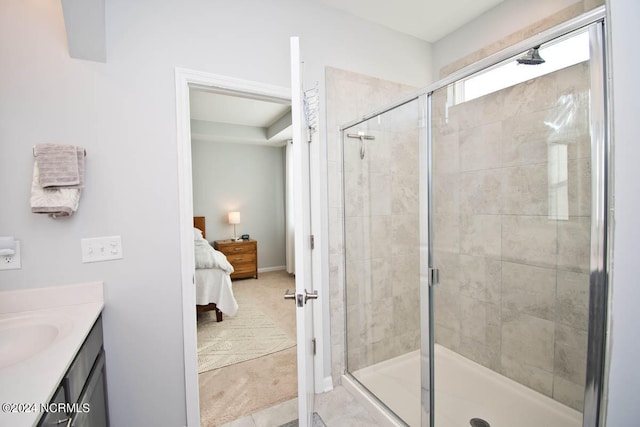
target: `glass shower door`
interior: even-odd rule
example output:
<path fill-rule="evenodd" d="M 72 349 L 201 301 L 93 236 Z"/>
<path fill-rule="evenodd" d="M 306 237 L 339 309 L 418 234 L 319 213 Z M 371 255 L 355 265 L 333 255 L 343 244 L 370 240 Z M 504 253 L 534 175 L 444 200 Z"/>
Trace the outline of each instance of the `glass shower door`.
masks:
<path fill-rule="evenodd" d="M 425 140 L 420 134 L 419 124 L 422 110 L 418 98 L 344 130 L 343 144 L 346 340 L 346 364 L 347 372 L 404 422 L 412 427 L 421 425 L 422 410 L 421 393 L 420 270 L 421 190 L 426 191 L 420 180 L 421 169 L 420 158 Z"/>
<path fill-rule="evenodd" d="M 581 425 L 587 355 L 589 308 L 591 216 L 591 170 L 590 97 L 591 73 L 589 58 L 576 63 L 481 95 L 473 95 L 473 77 L 432 92 L 432 175 L 431 212 L 433 266 L 439 270 L 440 284 L 433 289 L 435 392 L 435 425 L 439 427 L 501 425 L 564 427 Z M 517 65 L 510 73 L 526 72 L 541 65 Z M 589 51 L 589 36 L 584 32 L 565 39 L 581 38 Z M 545 58 L 545 44 L 539 54 Z"/>

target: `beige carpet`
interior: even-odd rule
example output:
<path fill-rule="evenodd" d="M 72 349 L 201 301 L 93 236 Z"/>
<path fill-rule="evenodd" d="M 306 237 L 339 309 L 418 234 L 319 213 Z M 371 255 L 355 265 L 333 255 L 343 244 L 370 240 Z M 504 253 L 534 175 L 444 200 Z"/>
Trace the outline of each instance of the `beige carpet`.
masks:
<path fill-rule="evenodd" d="M 291 348 L 258 358 L 201 373 L 199 379 L 201 425 L 209 427 L 222 424 L 290 399 L 297 397 L 297 376 L 296 347 Z M 295 316 L 295 307 L 292 301 L 286 301 L 282 298 L 286 289 L 292 290 L 294 286 L 293 278 L 284 271 L 261 273 L 258 280 L 250 279 L 233 281 L 234 293 L 240 307 L 248 302 L 256 307 L 272 320 L 274 324 L 287 334 L 290 339 L 295 340 L 296 333 Z M 220 325 L 225 324 L 229 318 L 225 316 L 225 320 Z"/>
<path fill-rule="evenodd" d="M 254 304 L 252 299 L 248 298 L 243 301 L 234 317 L 224 316 L 223 322 L 216 322 L 215 312 L 207 312 L 198 316 L 197 334 L 198 352 L 198 372 L 200 373 L 257 358 L 293 347 L 297 344 L 264 313 Z"/>

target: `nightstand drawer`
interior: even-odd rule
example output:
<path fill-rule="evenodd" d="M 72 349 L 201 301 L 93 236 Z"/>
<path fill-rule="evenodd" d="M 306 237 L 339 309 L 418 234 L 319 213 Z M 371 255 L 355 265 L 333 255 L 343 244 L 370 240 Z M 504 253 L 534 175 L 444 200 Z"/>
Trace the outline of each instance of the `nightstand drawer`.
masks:
<path fill-rule="evenodd" d="M 242 242 L 224 241 L 214 241 L 214 248 L 222 252 L 227 256 L 235 254 L 250 253 L 255 253 L 256 247 L 255 241 Z"/>
<path fill-rule="evenodd" d="M 247 278 L 253 276 L 257 273 L 256 272 L 255 264 L 247 263 L 243 263 L 245 264 L 234 265 L 234 273 L 230 274 L 232 278 L 239 277 L 243 277 L 247 275 L 248 274 Z"/>
<path fill-rule="evenodd" d="M 237 252 L 239 253 L 230 253 L 226 254 L 227 260 L 233 265 L 245 263 L 255 263 L 256 257 L 255 252 L 249 253 Z"/>

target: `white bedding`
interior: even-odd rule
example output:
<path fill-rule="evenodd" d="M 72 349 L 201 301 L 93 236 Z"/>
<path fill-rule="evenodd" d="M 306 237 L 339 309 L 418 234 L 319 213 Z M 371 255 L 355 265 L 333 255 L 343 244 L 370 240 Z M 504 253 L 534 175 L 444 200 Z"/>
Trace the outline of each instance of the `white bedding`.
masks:
<path fill-rule="evenodd" d="M 238 309 L 238 305 L 233 294 L 232 283 L 229 274 L 233 272 L 233 268 L 224 255 L 220 252 L 215 250 L 202 236 L 200 230 L 194 228 L 194 241 L 196 268 L 195 280 L 196 292 L 196 305 L 207 305 L 210 303 L 215 303 L 218 309 L 228 316 L 233 316 Z"/>

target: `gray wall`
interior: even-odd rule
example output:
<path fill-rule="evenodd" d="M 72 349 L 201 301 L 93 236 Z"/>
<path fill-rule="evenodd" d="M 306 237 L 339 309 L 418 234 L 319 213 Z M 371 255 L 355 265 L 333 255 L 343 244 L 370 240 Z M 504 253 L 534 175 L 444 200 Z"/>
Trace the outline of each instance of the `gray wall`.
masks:
<path fill-rule="evenodd" d="M 0 191 L 0 235 L 14 235 L 22 241 L 22 270 L 0 272 L 0 290 L 31 288 L 103 279 L 105 287 L 104 331 L 111 424 L 115 426 L 182 426 L 186 422 L 179 240 L 179 205 L 177 176 L 175 66 L 286 87 L 290 86 L 289 36 L 300 35 L 305 67 L 305 86 L 310 87 L 317 81 L 323 82 L 324 66 L 330 64 L 416 85 L 425 84 L 429 80 L 428 44 L 306 1 L 285 0 L 224 2 L 203 0 L 187 2 L 139 0 L 135 1 L 111 0 L 106 3 L 107 64 L 69 58 L 60 1 L 2 0 L 0 8 L 0 176 L 5 184 Z M 54 220 L 29 213 L 29 196 L 34 144 L 54 141 L 85 146 L 88 152 L 86 186 L 77 215 L 69 219 Z M 124 260 L 87 264 L 80 263 L 80 238 L 108 235 L 122 235 Z M 370 44 L 376 53 L 361 48 Z"/>
<path fill-rule="evenodd" d="M 238 236 L 248 234 L 258 241 L 258 268 L 285 267 L 285 188 L 284 147 L 268 147 L 245 144 L 192 141 L 193 199 L 195 216 L 206 216 L 207 237 L 209 241 L 233 238 L 233 226 L 228 224 L 227 215 L 228 211 L 239 211 L 241 215 L 241 223 L 236 226 Z"/>

